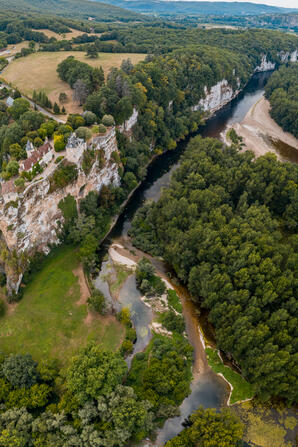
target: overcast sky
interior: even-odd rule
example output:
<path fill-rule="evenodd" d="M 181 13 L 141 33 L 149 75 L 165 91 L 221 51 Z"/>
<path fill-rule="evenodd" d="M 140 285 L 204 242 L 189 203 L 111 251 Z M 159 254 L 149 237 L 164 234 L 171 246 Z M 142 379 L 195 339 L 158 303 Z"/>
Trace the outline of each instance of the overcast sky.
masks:
<path fill-rule="evenodd" d="M 283 7 L 296 8 L 298 9 L 298 1 L 296 0 L 212 0 L 215 1 L 232 1 L 245 2 L 249 2 L 261 4 L 265 4 L 270 5 Z M 196 0 L 199 1 L 201 0 Z"/>

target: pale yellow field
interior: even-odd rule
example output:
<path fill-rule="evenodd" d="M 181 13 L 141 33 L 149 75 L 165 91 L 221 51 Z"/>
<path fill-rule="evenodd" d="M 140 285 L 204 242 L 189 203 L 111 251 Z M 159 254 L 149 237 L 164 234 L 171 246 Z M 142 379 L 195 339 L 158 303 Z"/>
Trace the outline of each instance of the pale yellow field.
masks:
<path fill-rule="evenodd" d="M 134 64 L 144 59 L 146 54 L 106 53 L 99 53 L 98 59 L 91 59 L 87 58 L 84 52 L 68 51 L 70 52 L 39 52 L 13 61 L 5 70 L 2 75 L 7 82 L 9 82 L 27 96 L 32 98 L 33 90 L 39 91 L 43 89 L 49 97 L 52 102 L 58 102 L 58 97 L 61 92 L 65 92 L 68 96 L 69 102 L 64 105 L 68 113 L 75 113 L 80 111 L 78 105 L 73 103 L 72 98 L 72 91 L 68 84 L 60 80 L 56 71 L 58 64 L 71 55 L 81 61 L 89 64 L 94 67 L 102 66 L 106 75 L 112 67 L 120 67 L 123 60 L 129 58 Z"/>
<path fill-rule="evenodd" d="M 79 36 L 83 34 L 87 34 L 90 35 L 90 33 L 85 33 L 79 30 L 71 29 L 71 33 L 59 34 L 53 31 L 46 29 L 42 29 L 34 30 L 32 31 L 36 31 L 44 33 L 48 38 L 54 37 L 58 40 L 70 40 L 74 37 L 75 37 Z M 99 36 L 100 36 L 100 34 L 96 34 Z"/>

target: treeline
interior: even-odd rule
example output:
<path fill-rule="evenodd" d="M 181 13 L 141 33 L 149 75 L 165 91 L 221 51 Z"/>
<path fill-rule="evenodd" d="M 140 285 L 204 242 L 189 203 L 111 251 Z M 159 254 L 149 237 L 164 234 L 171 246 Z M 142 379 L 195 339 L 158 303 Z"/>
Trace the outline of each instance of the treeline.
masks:
<path fill-rule="evenodd" d="M 265 97 L 269 100 L 271 108 L 270 114 L 275 121 L 281 126 L 284 131 L 292 133 L 298 139 L 298 65 L 295 63 L 287 66 L 283 66 L 271 76 L 265 88 Z"/>
<path fill-rule="evenodd" d="M 297 402 L 297 362 L 296 329 L 297 325 L 296 300 L 297 292 L 295 278 L 297 274 L 297 231 L 298 169 L 296 165 L 278 162 L 272 153 L 254 160 L 251 152 L 239 153 L 236 148 L 226 148 L 217 140 L 196 137 L 189 144 L 181 165 L 173 175 L 170 187 L 166 189 L 157 203 L 149 204 L 139 211 L 133 221 L 131 234 L 135 245 L 150 253 L 163 256 L 174 268 L 179 278 L 187 285 L 194 299 L 209 310 L 209 320 L 215 327 L 218 347 L 234 358 L 240 364 L 244 377 L 251 382 L 258 396 L 265 399 L 275 396 L 283 397 L 290 402 Z"/>

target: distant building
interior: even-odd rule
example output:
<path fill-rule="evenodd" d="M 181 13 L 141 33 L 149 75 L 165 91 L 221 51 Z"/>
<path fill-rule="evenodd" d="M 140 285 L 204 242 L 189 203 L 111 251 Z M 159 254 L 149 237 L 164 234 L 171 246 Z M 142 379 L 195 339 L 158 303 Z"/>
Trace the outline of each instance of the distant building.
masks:
<path fill-rule="evenodd" d="M 31 171 L 34 165 L 39 162 L 41 166 L 43 166 L 50 162 L 53 156 L 53 154 L 52 147 L 48 141 L 44 145 L 33 151 L 29 157 L 25 160 L 23 160 L 20 164 L 20 171 L 24 171 L 28 172 Z"/>
<path fill-rule="evenodd" d="M 6 104 L 9 108 L 10 107 L 14 104 L 14 100 L 13 98 L 9 96 L 6 100 Z"/>

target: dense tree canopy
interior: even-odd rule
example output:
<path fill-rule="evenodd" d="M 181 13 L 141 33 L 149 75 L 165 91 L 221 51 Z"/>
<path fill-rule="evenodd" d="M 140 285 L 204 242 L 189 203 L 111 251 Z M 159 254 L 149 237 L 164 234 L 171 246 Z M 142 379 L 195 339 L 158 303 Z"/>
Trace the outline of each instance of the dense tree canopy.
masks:
<path fill-rule="evenodd" d="M 189 417 L 186 428 L 177 436 L 166 443 L 166 447 L 219 447 L 236 447 L 241 440 L 243 433 L 243 427 L 239 419 L 233 415 L 227 408 L 218 414 L 214 409 L 207 409 L 205 410 L 201 407 Z"/>
<path fill-rule="evenodd" d="M 193 297 L 210 310 L 209 318 L 215 327 L 219 347 L 232 355 L 241 366 L 243 374 L 254 386 L 257 393 L 264 398 L 279 395 L 291 401 L 297 400 L 296 383 L 297 354 L 295 331 L 297 326 L 295 269 L 297 265 L 297 193 L 297 166 L 277 161 L 272 153 L 254 160 L 251 152 L 238 153 L 236 148 L 226 148 L 217 140 L 196 137 L 190 142 L 182 163 L 173 175 L 171 186 L 164 191 L 160 200 L 138 212 L 133 222 L 132 235 L 137 246 L 163 256 L 175 269 L 180 279 L 187 283 Z"/>
<path fill-rule="evenodd" d="M 265 96 L 269 99 L 271 107 L 270 113 L 272 117 L 284 130 L 293 134 L 298 139 L 298 65 L 295 63 L 289 66 L 282 66 L 272 75 L 265 88 Z"/>

